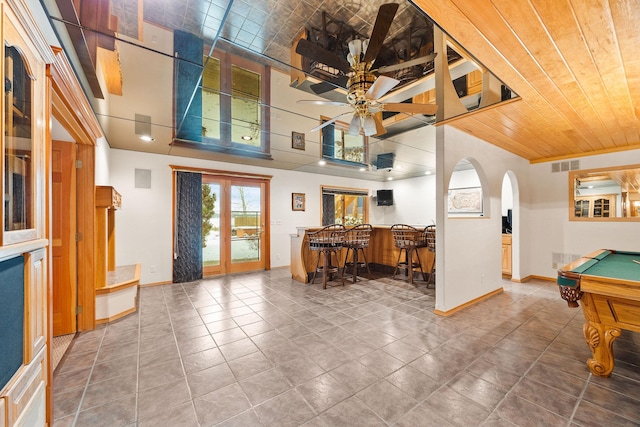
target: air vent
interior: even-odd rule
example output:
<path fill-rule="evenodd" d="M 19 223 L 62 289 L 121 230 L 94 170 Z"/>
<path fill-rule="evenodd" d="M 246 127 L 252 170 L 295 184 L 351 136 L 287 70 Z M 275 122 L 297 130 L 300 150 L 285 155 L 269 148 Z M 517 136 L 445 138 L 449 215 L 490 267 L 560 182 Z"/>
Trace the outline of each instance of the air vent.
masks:
<path fill-rule="evenodd" d="M 570 170 L 579 170 L 580 168 L 580 161 L 578 160 L 572 160 L 570 163 Z"/>
<path fill-rule="evenodd" d="M 135 134 L 143 136 L 151 136 L 151 117 L 147 115 L 135 114 Z"/>
<path fill-rule="evenodd" d="M 569 170 L 569 162 L 567 161 L 560 163 L 562 173 Z"/>
<path fill-rule="evenodd" d="M 551 172 L 554 173 L 560 172 L 560 163 L 556 162 L 551 164 Z"/>

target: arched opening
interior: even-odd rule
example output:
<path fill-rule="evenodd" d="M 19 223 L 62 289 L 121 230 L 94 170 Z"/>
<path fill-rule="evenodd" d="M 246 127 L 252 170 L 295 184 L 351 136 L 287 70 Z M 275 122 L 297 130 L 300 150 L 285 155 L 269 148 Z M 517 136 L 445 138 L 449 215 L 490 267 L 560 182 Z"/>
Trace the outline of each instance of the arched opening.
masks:
<path fill-rule="evenodd" d="M 502 233 L 502 272 L 504 278 L 519 278 L 519 232 L 520 227 L 519 214 L 519 196 L 517 180 L 515 174 L 511 171 L 507 171 L 503 177 L 501 197 Z"/>

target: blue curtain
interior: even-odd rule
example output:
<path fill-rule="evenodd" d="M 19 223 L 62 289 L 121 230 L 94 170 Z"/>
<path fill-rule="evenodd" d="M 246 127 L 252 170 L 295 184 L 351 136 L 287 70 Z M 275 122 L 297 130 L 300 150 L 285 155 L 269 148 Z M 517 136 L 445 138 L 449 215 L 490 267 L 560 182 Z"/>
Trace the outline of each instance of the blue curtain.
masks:
<path fill-rule="evenodd" d="M 176 202 L 175 253 L 173 268 L 173 283 L 189 282 L 202 279 L 203 275 L 202 270 L 202 177 L 200 173 L 183 172 L 178 171 L 176 177 Z"/>

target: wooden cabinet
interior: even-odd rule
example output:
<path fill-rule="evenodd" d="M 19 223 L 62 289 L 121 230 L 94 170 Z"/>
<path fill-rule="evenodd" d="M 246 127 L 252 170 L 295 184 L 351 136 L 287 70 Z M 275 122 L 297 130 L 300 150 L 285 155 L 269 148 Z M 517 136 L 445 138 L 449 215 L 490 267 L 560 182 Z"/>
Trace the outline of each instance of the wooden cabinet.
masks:
<path fill-rule="evenodd" d="M 95 238 L 96 248 L 96 288 L 104 288 L 107 284 L 107 271 L 115 271 L 115 211 L 121 207 L 122 197 L 112 186 L 97 186 L 95 194 L 96 202 L 96 234 Z"/>
<path fill-rule="evenodd" d="M 502 275 L 512 275 L 512 234 L 502 234 Z"/>
<path fill-rule="evenodd" d="M 36 354 L 46 345 L 47 325 L 47 319 L 46 315 L 47 311 L 47 283 L 46 252 L 43 248 L 25 255 L 25 316 L 26 320 L 25 337 L 25 354 L 26 360 L 33 360 Z"/>
<path fill-rule="evenodd" d="M 576 218 L 586 217 L 591 218 L 601 218 L 616 217 L 616 195 L 600 195 L 594 196 L 576 197 L 574 204 L 574 214 Z"/>

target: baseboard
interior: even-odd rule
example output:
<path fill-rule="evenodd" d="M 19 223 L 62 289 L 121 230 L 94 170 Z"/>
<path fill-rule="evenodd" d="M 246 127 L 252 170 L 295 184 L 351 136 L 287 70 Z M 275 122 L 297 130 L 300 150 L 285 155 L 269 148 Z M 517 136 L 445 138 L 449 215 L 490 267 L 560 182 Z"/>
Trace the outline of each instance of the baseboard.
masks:
<path fill-rule="evenodd" d="M 447 317 L 461 310 L 493 296 L 501 293 L 505 290 L 501 287 L 500 288 L 481 296 L 467 302 L 461 305 L 449 310 L 445 311 L 441 311 L 437 309 L 434 310 L 434 314 L 441 315 L 439 316 Z"/>

